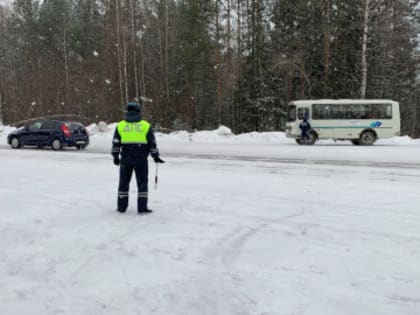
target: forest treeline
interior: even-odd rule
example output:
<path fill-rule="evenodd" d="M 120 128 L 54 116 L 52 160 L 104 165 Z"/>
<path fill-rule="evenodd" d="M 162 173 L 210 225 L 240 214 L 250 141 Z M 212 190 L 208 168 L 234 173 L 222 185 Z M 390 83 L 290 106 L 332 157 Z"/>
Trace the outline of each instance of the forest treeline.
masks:
<path fill-rule="evenodd" d="M 50 115 L 76 114 L 91 121 L 118 121 L 122 116 L 127 101 L 142 99 L 144 115 L 160 129 L 205 129 L 225 125 L 237 132 L 283 130 L 288 101 L 299 99 L 342 98 L 384 98 L 399 101 L 401 105 L 403 133 L 415 137 L 420 136 L 419 32 L 419 0 L 42 0 L 15 0 L 9 8 L 0 8 L 0 118 L 6 123 Z"/>

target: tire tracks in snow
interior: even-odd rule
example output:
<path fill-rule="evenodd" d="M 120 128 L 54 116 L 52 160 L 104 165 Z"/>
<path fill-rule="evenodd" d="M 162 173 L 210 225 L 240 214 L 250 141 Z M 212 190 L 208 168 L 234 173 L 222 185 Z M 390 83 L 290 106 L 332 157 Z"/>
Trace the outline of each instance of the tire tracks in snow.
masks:
<path fill-rule="evenodd" d="M 195 285 L 195 298 L 205 301 L 204 309 L 207 310 L 202 314 L 239 314 L 237 315 L 255 314 L 255 310 L 258 309 L 258 301 L 247 292 L 240 292 L 241 283 L 243 281 L 241 272 L 234 269 L 246 245 L 250 241 L 259 233 L 273 225 L 280 224 L 294 218 L 305 215 L 305 209 L 301 211 L 280 217 L 274 220 L 259 220 L 254 224 L 250 226 L 237 226 L 232 228 L 204 251 L 205 255 L 204 260 L 207 267 L 201 275 L 194 279 Z M 206 282 L 206 286 L 201 285 Z"/>
<path fill-rule="evenodd" d="M 235 230 L 234 236 L 232 237 L 228 236 L 227 241 L 231 246 L 225 248 L 222 257 L 222 261 L 225 266 L 229 269 L 233 268 L 235 263 L 240 255 L 243 248 L 248 241 L 258 233 L 272 225 L 278 224 L 291 219 L 302 216 L 306 213 L 303 209 L 297 213 L 292 214 L 281 217 L 275 220 L 266 221 L 262 223 L 258 224 L 258 226 L 249 228 L 239 228 L 240 231 Z M 221 245 L 221 240 L 217 243 Z M 236 232 L 240 232 L 239 234 Z"/>

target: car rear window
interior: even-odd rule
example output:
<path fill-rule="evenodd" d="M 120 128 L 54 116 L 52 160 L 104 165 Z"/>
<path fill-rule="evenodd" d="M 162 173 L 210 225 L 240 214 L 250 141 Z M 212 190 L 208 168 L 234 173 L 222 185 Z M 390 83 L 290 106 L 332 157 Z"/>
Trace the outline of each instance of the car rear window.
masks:
<path fill-rule="evenodd" d="M 72 131 L 79 130 L 84 128 L 84 126 L 80 123 L 71 122 L 70 124 L 69 122 L 69 129 Z"/>

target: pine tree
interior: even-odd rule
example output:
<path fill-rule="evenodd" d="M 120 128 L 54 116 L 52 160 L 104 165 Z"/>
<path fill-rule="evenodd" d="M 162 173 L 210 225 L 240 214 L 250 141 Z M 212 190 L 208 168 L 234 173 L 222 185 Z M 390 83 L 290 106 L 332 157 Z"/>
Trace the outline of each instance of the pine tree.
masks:
<path fill-rule="evenodd" d="M 368 59 L 371 75 L 368 76 L 368 82 L 367 97 L 374 98 L 387 98 L 399 101 L 400 105 L 403 133 L 407 133 L 411 131 L 415 123 L 413 120 L 413 113 L 412 96 L 414 92 L 416 69 L 415 61 L 412 56 L 415 46 L 413 30 L 412 26 L 407 18 L 410 14 L 409 0 L 396 0 L 394 1 L 381 1 L 376 7 L 372 21 L 372 32 L 370 36 L 371 45 L 368 51 Z"/>
<path fill-rule="evenodd" d="M 217 124 L 217 117 L 215 107 L 215 90 L 216 92 L 215 79 L 214 42 L 210 37 L 209 27 L 215 11 L 213 1 L 205 0 L 181 0 L 179 4 L 178 30 L 177 37 L 176 60 L 177 68 L 175 72 L 175 88 L 179 98 L 180 102 L 188 104 L 190 101 L 193 106 L 193 111 L 190 123 L 191 128 L 197 128 L 202 127 L 206 128 L 213 127 Z"/>
<path fill-rule="evenodd" d="M 8 79 L 8 86 L 4 89 L 10 92 L 5 97 L 8 104 L 8 111 L 12 111 L 12 119 L 15 120 L 25 119 L 36 116 L 42 109 L 42 95 L 39 90 L 39 83 L 38 79 L 41 74 L 41 69 L 39 64 L 40 52 L 39 21 L 39 6 L 37 1 L 23 0 L 14 1 L 12 13 L 6 20 L 5 29 L 4 51 L 8 65 L 5 66 Z"/>
<path fill-rule="evenodd" d="M 3 113 L 4 91 L 5 82 L 4 76 L 6 69 L 5 64 L 7 60 L 5 46 L 1 44 L 0 49 L 0 126 L 3 125 Z M 6 39 L 5 32 L 5 21 L 6 11 L 0 4 L 0 41 L 1 43 L 5 43 Z"/>
<path fill-rule="evenodd" d="M 102 91 L 104 85 L 106 85 L 103 65 L 105 60 L 103 43 L 104 41 L 103 17 L 100 13 L 101 8 L 96 0 L 77 0 L 75 3 L 72 16 L 72 23 L 70 44 L 71 62 L 72 87 L 75 92 L 73 98 L 74 112 L 82 116 L 94 117 L 96 114 L 101 112 L 101 108 L 106 101 Z"/>

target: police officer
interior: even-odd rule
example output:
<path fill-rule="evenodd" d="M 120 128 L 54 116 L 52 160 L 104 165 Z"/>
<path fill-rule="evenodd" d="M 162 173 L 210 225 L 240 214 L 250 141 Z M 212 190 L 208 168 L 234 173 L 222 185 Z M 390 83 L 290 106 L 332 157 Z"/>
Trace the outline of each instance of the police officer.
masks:
<path fill-rule="evenodd" d="M 311 128 L 311 126 L 308 120 L 309 118 L 309 117 L 308 113 L 305 113 L 303 119 L 304 120 L 300 123 L 299 127 L 301 130 L 301 143 L 305 144 L 307 140 L 308 142 L 309 140 L 309 131 Z"/>
<path fill-rule="evenodd" d="M 160 157 L 152 127 L 149 122 L 141 119 L 140 104 L 136 102 L 131 102 L 127 104 L 127 111 L 124 119 L 118 123 L 114 134 L 112 148 L 112 153 L 115 165 L 120 166 L 120 172 L 118 192 L 117 211 L 123 213 L 127 210 L 129 195 L 129 186 L 133 172 L 135 172 L 138 190 L 137 203 L 137 210 L 139 214 L 148 213 L 153 211 L 147 208 L 148 196 L 148 159 L 149 152 L 156 163 L 165 163 Z"/>

